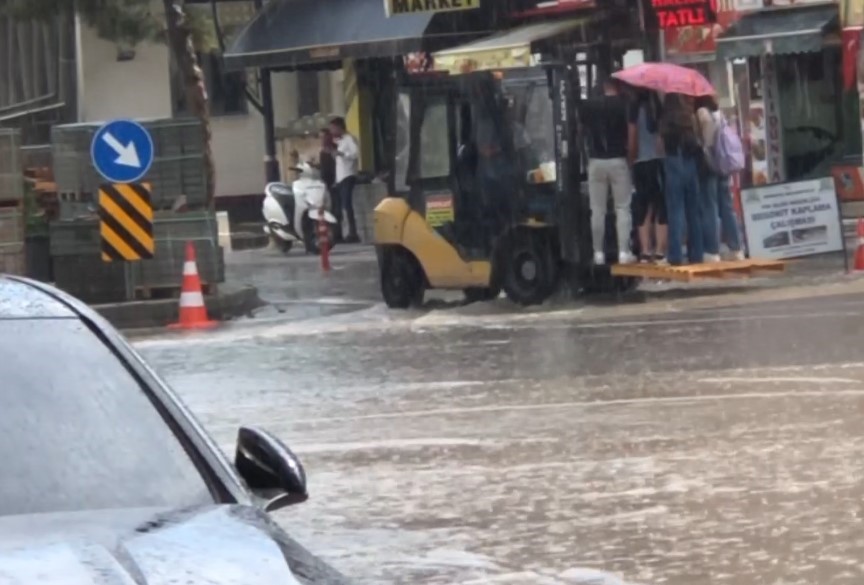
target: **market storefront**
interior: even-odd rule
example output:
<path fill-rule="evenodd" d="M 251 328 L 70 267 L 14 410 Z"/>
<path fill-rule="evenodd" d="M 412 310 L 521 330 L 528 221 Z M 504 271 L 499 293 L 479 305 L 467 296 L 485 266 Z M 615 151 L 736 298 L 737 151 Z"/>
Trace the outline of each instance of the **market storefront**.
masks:
<path fill-rule="evenodd" d="M 746 114 L 745 135 L 749 138 L 751 158 L 750 184 L 757 185 L 795 181 L 831 176 L 832 164 L 849 156 L 860 156 L 862 146 L 858 95 L 856 90 L 846 91 L 843 86 L 843 58 L 838 7 L 837 3 L 816 3 L 742 13 L 741 17 L 717 39 L 717 57 L 723 61 L 737 65 L 735 81 L 743 119 Z"/>
<path fill-rule="evenodd" d="M 343 71 L 344 113 L 350 131 L 358 138 L 361 148 L 361 170 L 376 174 L 388 172 L 388 161 L 392 160 L 393 112 L 395 108 L 395 81 L 404 66 L 402 57 L 412 53 L 438 50 L 470 40 L 494 30 L 499 19 L 493 2 L 465 0 L 432 3 L 390 0 L 292 0 L 269 2 L 237 37 L 224 55 L 225 70 L 243 70 L 251 68 L 274 71 L 309 71 L 338 70 Z"/>

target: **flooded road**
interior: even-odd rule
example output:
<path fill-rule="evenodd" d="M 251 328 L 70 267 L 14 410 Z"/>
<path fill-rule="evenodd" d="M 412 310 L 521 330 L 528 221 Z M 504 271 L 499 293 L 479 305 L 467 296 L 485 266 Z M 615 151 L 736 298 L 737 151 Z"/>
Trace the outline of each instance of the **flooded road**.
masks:
<path fill-rule="evenodd" d="M 517 320 L 504 315 L 462 325 L 458 316 L 441 320 L 414 314 L 394 315 L 378 307 L 309 324 L 241 325 L 205 336 L 140 340 L 137 347 L 164 374 L 229 454 L 239 423 L 270 428 L 302 456 L 310 478 L 311 501 L 276 515 L 292 534 L 360 583 L 471 584 L 475 583 L 570 584 L 580 568 L 602 569 L 643 585 L 860 584 L 864 578 L 864 534 L 861 529 L 864 429 L 863 299 L 836 297 L 591 321 L 570 319 L 566 314 Z"/>

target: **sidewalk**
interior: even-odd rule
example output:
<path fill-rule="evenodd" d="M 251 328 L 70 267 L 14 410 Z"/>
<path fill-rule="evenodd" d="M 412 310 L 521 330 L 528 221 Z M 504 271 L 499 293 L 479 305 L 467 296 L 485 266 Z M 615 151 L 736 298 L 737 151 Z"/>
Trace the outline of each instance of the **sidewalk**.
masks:
<path fill-rule="evenodd" d="M 378 268 L 374 249 L 367 245 L 336 246 L 331 257 L 333 269 L 326 274 L 321 271 L 319 258 L 295 252 L 285 256 L 273 248 L 232 252 L 226 257 L 227 273 L 230 282 L 256 286 L 262 299 L 271 306 L 255 314 L 259 317 L 287 317 L 297 319 L 320 317 L 365 309 L 382 303 L 378 279 Z M 761 289 L 787 288 L 846 282 L 857 279 L 859 275 L 845 273 L 842 253 L 832 253 L 789 261 L 785 272 L 751 278 L 707 280 L 690 283 L 659 281 L 644 281 L 639 286 L 635 300 L 642 302 L 679 297 L 696 297 L 704 295 L 733 294 Z M 459 306 L 464 301 L 460 291 L 428 291 L 426 309 L 437 309 Z M 546 304 L 558 308 L 574 301 L 563 291 Z M 609 304 L 609 298 L 579 298 L 580 303 Z M 501 298 L 494 304 L 500 309 L 517 310 L 515 306 Z"/>
<path fill-rule="evenodd" d="M 319 257 L 296 250 L 286 255 L 273 248 L 236 251 L 226 254 L 226 279 L 231 282 L 255 286 L 260 298 L 270 306 L 256 312 L 256 318 L 276 317 L 298 319 L 312 318 L 354 311 L 370 307 L 381 302 L 378 278 L 378 268 L 374 248 L 367 245 L 338 245 L 331 252 L 331 272 L 325 273 L 321 270 Z"/>

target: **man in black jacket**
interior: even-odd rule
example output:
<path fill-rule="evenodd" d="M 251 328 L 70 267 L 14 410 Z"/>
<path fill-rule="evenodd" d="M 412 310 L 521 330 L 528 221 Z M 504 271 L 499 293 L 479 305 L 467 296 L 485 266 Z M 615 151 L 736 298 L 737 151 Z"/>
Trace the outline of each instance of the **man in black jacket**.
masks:
<path fill-rule="evenodd" d="M 588 186 L 592 218 L 591 222 L 595 265 L 601 265 L 606 263 L 604 247 L 608 197 L 611 189 L 616 217 L 616 228 L 620 263 L 631 263 L 636 260 L 630 249 L 630 238 L 632 226 L 631 203 L 633 186 L 628 161 L 628 122 L 626 97 L 620 95 L 615 80 L 607 79 L 603 85 L 603 95 L 584 101 L 580 107 L 580 116 L 586 137 L 589 156 L 588 175 Z"/>

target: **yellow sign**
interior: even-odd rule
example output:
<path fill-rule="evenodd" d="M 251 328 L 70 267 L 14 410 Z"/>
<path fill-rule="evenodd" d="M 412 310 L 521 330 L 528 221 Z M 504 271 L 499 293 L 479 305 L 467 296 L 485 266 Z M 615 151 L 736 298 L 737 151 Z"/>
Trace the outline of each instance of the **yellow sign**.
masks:
<path fill-rule="evenodd" d="M 99 211 L 102 260 L 106 262 L 117 261 L 134 261 L 153 258 L 155 246 L 153 232 L 153 212 L 151 203 L 150 188 L 149 184 L 104 184 L 99 187 Z"/>
<path fill-rule="evenodd" d="M 475 9 L 480 7 L 480 0 L 384 0 L 385 6 L 385 11 L 388 17 L 396 15 L 429 12 L 435 13 L 442 12 L 470 10 Z"/>
<path fill-rule="evenodd" d="M 426 218 L 428 225 L 434 228 L 453 222 L 455 218 L 455 214 L 452 194 L 448 193 L 438 194 L 426 196 Z"/>
<path fill-rule="evenodd" d="M 434 56 L 434 69 L 438 71 L 447 72 L 453 75 L 465 74 L 477 71 L 526 67 L 534 66 L 536 62 L 529 47 L 493 49 L 458 53 L 445 51 Z"/>
<path fill-rule="evenodd" d="M 841 26 L 845 28 L 852 27 L 860 27 L 864 26 L 864 0 L 842 0 L 840 10 L 841 22 Z"/>

